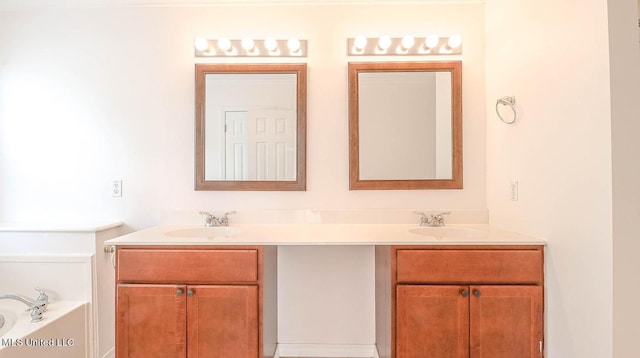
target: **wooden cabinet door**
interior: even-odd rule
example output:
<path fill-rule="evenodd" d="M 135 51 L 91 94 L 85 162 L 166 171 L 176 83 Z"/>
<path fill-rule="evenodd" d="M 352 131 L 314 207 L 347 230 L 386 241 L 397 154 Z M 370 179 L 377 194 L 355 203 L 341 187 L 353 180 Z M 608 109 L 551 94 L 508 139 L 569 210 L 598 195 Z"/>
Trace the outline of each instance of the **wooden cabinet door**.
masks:
<path fill-rule="evenodd" d="M 258 358 L 259 353 L 258 286 L 227 286 L 223 285 L 209 286 L 190 285 L 187 289 L 189 293 L 187 300 L 187 322 L 188 346 L 187 350 L 189 358 Z"/>
<path fill-rule="evenodd" d="M 396 285 L 396 351 L 395 358 L 469 358 L 469 286 L 439 286 L 417 285 Z"/>
<path fill-rule="evenodd" d="M 470 330 L 471 358 L 538 358 L 543 356 L 542 350 L 543 340 L 543 294 L 541 286 L 471 286 L 470 305 Z"/>
<path fill-rule="evenodd" d="M 162 358 L 183 358 L 186 354 L 186 314 L 185 310 L 186 304 L 185 286 L 171 285 L 119 284 L 117 288 L 116 341 L 116 352 L 117 358 L 157 357 Z"/>

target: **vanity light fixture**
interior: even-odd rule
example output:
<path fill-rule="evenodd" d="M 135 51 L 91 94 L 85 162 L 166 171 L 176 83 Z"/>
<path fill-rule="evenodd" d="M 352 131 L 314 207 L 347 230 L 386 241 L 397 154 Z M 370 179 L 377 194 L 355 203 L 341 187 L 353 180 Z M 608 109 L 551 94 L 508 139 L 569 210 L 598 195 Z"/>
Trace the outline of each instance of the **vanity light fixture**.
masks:
<path fill-rule="evenodd" d="M 451 36 L 450 36 L 447 42 L 447 47 L 451 48 L 449 49 L 454 49 L 459 47 L 461 45 L 462 41 L 461 36 L 456 34 Z"/>
<path fill-rule="evenodd" d="M 424 45 L 427 50 L 430 50 L 434 48 L 439 44 L 440 40 L 440 38 L 436 35 L 434 34 L 430 34 L 425 40 Z"/>
<path fill-rule="evenodd" d="M 294 54 L 300 51 L 300 47 L 301 45 L 300 40 L 299 40 L 296 38 L 292 38 L 287 41 L 287 47 L 290 51 L 290 52 Z"/>
<path fill-rule="evenodd" d="M 270 37 L 263 39 L 255 39 L 250 37 L 246 37 L 241 39 L 231 39 L 224 37 L 213 39 L 209 39 L 202 37 L 197 37 L 194 43 L 194 49 L 195 57 L 297 57 L 307 57 L 307 41 L 295 38 L 287 39 L 277 39 Z"/>
<path fill-rule="evenodd" d="M 389 36 L 383 36 L 378 39 L 377 54 L 382 54 L 386 53 L 390 46 L 391 46 L 392 40 Z"/>
<path fill-rule="evenodd" d="M 267 50 L 271 53 L 276 51 L 278 47 L 278 44 L 276 40 L 272 37 L 269 37 L 264 40 L 264 45 Z"/>
<path fill-rule="evenodd" d="M 414 37 L 410 35 L 407 35 L 402 38 L 401 43 L 402 50 L 407 51 L 414 46 L 415 42 L 415 38 Z"/>
<path fill-rule="evenodd" d="M 354 45 L 353 49 L 357 51 L 363 51 L 363 50 L 367 44 L 367 39 L 365 36 L 361 35 L 357 36 L 356 36 L 354 40 Z"/>
<path fill-rule="evenodd" d="M 209 47 L 208 40 L 202 37 L 198 37 L 200 38 L 196 38 L 194 45 L 196 50 L 200 51 L 204 51 L 208 49 Z"/>
<path fill-rule="evenodd" d="M 392 37 L 388 36 L 370 37 L 359 35 L 353 38 L 348 38 L 347 45 L 347 55 L 352 56 L 365 56 L 388 55 L 396 56 L 411 55 L 462 55 L 462 39 L 460 35 L 442 36 L 432 34 L 425 37 L 415 37 L 411 35 L 406 35 L 402 37 Z"/>
<path fill-rule="evenodd" d="M 219 49 L 223 51 L 224 52 L 229 52 L 232 48 L 231 41 L 227 38 L 220 38 L 217 42 Z"/>
<path fill-rule="evenodd" d="M 241 40 L 241 45 L 244 50 L 248 52 L 250 52 L 254 50 L 255 48 L 254 40 L 253 39 L 249 37 L 246 37 Z"/>

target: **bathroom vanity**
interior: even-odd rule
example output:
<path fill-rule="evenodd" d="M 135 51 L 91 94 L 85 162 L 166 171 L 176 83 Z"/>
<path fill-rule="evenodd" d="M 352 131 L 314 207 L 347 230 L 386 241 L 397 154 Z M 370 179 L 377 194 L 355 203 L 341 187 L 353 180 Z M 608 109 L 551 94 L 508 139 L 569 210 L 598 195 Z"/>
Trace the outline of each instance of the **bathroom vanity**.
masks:
<path fill-rule="evenodd" d="M 376 328 L 379 357 L 543 357 L 543 250 L 541 246 L 497 246 L 475 245 L 437 246 L 377 246 L 376 251 Z"/>
<path fill-rule="evenodd" d="M 276 322 L 263 313 L 264 309 L 275 310 L 276 290 L 274 283 L 267 280 L 269 287 L 265 287 L 264 270 L 275 271 L 275 247 L 245 246 L 238 247 L 222 246 L 209 247 L 201 246 L 152 247 L 126 246 L 117 250 L 117 288 L 116 351 L 118 357 L 150 356 L 159 357 L 188 357 L 207 357 L 262 357 L 264 352 L 275 352 Z"/>
<path fill-rule="evenodd" d="M 159 226 L 110 240 L 107 244 L 116 246 L 116 274 L 117 298 L 116 349 L 118 358 L 133 356 L 138 352 L 169 357 L 279 357 L 277 344 L 277 247 L 284 245 L 369 245 L 375 247 L 375 282 L 376 348 L 372 356 L 388 358 L 427 357 L 543 357 L 544 240 L 481 225 L 432 228 L 400 224 L 292 224 L 288 225 L 233 225 L 229 227 L 211 228 L 200 226 Z"/>

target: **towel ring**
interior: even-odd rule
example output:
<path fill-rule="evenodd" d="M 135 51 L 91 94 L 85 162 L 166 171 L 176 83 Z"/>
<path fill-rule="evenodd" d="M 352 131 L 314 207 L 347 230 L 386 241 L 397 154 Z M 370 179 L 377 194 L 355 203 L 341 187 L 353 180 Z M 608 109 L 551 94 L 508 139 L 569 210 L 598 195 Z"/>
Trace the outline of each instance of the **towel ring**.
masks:
<path fill-rule="evenodd" d="M 517 117 L 517 113 L 515 108 L 514 106 L 516 102 L 515 97 L 511 96 L 507 96 L 501 98 L 497 100 L 496 105 L 496 112 L 498 116 L 503 122 L 507 124 L 511 124 L 515 122 Z M 507 106 L 510 107 L 513 113 L 513 119 L 510 121 L 505 120 L 505 119 L 500 113 L 499 109 L 499 105 Z"/>

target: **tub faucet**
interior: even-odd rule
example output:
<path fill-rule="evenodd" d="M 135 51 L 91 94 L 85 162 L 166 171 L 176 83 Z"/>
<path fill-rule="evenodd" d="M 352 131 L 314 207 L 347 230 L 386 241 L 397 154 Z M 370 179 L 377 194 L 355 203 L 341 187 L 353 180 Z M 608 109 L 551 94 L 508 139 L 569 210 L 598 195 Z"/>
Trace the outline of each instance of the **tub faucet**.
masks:
<path fill-rule="evenodd" d="M 43 319 L 43 312 L 45 312 L 47 308 L 48 302 L 48 297 L 45 292 L 45 291 L 38 288 L 35 289 L 40 292 L 36 299 L 31 299 L 22 295 L 17 294 L 13 293 L 8 293 L 0 294 L 0 299 L 11 299 L 19 301 L 25 303 L 28 307 L 27 311 L 31 311 L 31 322 L 37 322 Z"/>
<path fill-rule="evenodd" d="M 202 215 L 206 215 L 205 222 L 205 226 L 208 227 L 229 226 L 229 222 L 228 215 L 235 214 L 236 214 L 236 211 L 232 211 L 224 213 L 225 214 L 221 217 L 217 217 L 208 212 L 204 211 L 200 211 L 199 214 Z"/>

